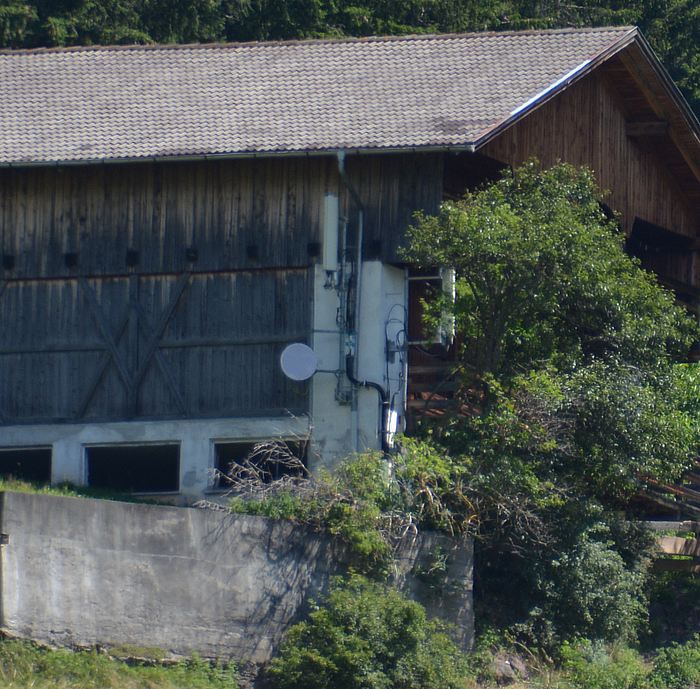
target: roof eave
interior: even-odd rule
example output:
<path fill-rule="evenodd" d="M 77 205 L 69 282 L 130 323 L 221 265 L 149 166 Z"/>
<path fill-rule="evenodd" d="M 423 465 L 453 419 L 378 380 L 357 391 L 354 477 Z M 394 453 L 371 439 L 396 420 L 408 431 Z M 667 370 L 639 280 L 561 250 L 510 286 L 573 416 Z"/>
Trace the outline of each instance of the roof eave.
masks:
<path fill-rule="evenodd" d="M 72 160 L 29 161 L 10 161 L 0 162 L 0 168 L 11 168 L 15 169 L 42 167 L 68 167 L 98 165 L 112 165 L 142 163 L 191 162 L 212 162 L 216 161 L 292 157 L 312 157 L 335 156 L 341 150 L 348 155 L 368 155 L 410 153 L 473 153 L 477 150 L 473 143 L 454 145 L 443 145 L 353 148 L 344 149 L 340 148 L 313 150 L 307 149 L 256 152 L 252 151 L 211 154 L 148 156 L 124 158 L 103 158 Z"/>
<path fill-rule="evenodd" d="M 680 113 L 686 121 L 687 127 L 693 132 L 700 145 L 700 121 L 693 111 L 682 93 L 641 32 L 638 32 L 637 44 L 674 102 Z"/>

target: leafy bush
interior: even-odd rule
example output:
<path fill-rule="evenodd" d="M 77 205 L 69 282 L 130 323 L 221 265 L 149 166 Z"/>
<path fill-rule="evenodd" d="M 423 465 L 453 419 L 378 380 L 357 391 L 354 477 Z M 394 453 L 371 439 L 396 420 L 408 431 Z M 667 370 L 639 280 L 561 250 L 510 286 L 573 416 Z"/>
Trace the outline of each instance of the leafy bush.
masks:
<path fill-rule="evenodd" d="M 636 651 L 619 645 L 607 646 L 601 643 L 587 641 L 571 646 L 564 644 L 560 650 L 561 664 L 564 671 L 564 679 L 561 684 L 561 689 L 571 687 L 577 689 L 689 689 L 700 685 L 700 637 L 696 634 L 693 639 L 682 645 L 674 643 L 670 647 L 660 649 L 651 665 L 645 664 Z"/>
<path fill-rule="evenodd" d="M 294 519 L 325 528 L 348 544 L 356 556 L 354 564 L 355 571 L 378 578 L 386 577 L 392 558 L 392 539 L 396 534 L 396 523 L 386 516 L 385 511 L 390 512 L 397 506 L 398 494 L 388 472 L 387 461 L 378 454 L 371 453 L 352 457 L 343 462 L 335 474 L 324 473 L 317 479 L 310 477 L 297 481 L 282 480 L 265 484 L 256 484 L 256 474 L 254 470 L 249 473 L 252 477 L 242 494 L 231 499 L 229 505 L 232 513 L 254 514 L 267 517 Z"/>
<path fill-rule="evenodd" d="M 564 645 L 560 650 L 565 679 L 561 683 L 561 689 L 569 688 L 574 689 L 650 689 L 647 680 L 650 670 L 634 650 L 618 645 L 607 647 L 600 643 L 585 642 L 574 646 Z"/>
<path fill-rule="evenodd" d="M 456 299 L 440 294 L 427 309 L 434 321 L 451 312 L 463 337 L 459 366 L 461 382 L 452 413 L 425 419 L 419 427 L 429 447 L 414 445 L 410 452 L 430 458 L 435 471 L 427 485 L 440 500 L 419 510 L 426 523 L 463 526 L 477 536 L 477 577 L 493 624 L 521 633 L 521 640 L 552 653 L 563 639 L 629 640 L 645 617 L 644 583 L 651 543 L 639 530 L 621 528 L 614 516 L 644 484 L 645 479 L 672 481 L 689 468 L 700 444 L 700 375 L 681 364 L 698 329 L 695 323 L 635 260 L 626 255 L 616 219 L 602 212 L 602 196 L 590 170 L 560 163 L 545 171 L 533 160 L 455 202 L 444 203 L 436 217 L 417 216 L 407 257 L 422 266 L 454 268 L 456 275 Z M 504 581 L 518 590 L 516 599 L 504 589 Z"/>
<path fill-rule="evenodd" d="M 654 662 L 654 668 L 650 677 L 652 689 L 687 689 L 700 685 L 700 636 L 696 635 L 693 639 L 682 645 L 675 643 L 669 647 L 660 650 Z"/>
<path fill-rule="evenodd" d="M 396 539 L 411 527 L 441 531 L 451 535 L 468 532 L 474 509 L 464 493 L 471 467 L 453 462 L 448 455 L 438 453 L 426 443 L 403 439 L 404 451 L 393 457 L 391 462 L 377 453 L 366 453 L 347 458 L 333 474 L 324 473 L 317 478 L 310 477 L 292 483 L 288 480 L 257 485 L 250 483 L 229 503 L 232 512 L 279 518 L 294 519 L 328 529 L 350 546 L 357 558 L 354 567 L 357 572 L 379 578 L 387 575 Z"/>
<path fill-rule="evenodd" d="M 356 575 L 344 582 L 338 580 L 320 608 L 310 614 L 310 619 L 291 628 L 279 657 L 273 661 L 269 674 L 275 689 L 455 689 L 471 686 L 467 677 L 467 667 L 457 648 L 437 621 L 428 621 L 423 607 L 400 594 Z"/>
<path fill-rule="evenodd" d="M 565 638 L 584 637 L 610 641 L 634 638 L 637 626 L 646 616 L 645 600 L 643 595 L 644 573 L 638 569 L 628 569 L 611 541 L 605 539 L 607 528 L 600 525 L 582 535 L 571 549 L 567 550 L 549 563 L 553 583 L 548 592 L 548 599 L 545 610 L 546 616 L 554 622 L 560 635 Z"/>

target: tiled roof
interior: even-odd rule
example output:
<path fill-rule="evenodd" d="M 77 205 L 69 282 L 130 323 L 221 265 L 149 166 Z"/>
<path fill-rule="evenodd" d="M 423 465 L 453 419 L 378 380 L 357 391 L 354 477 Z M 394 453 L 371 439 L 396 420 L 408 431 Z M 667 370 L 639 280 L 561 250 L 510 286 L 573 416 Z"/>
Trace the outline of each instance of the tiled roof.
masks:
<path fill-rule="evenodd" d="M 93 160 L 192 155 L 469 145 L 547 91 L 635 38 L 635 28 L 621 28 L 278 43 L 62 49 L 0 52 L 0 163 Z"/>

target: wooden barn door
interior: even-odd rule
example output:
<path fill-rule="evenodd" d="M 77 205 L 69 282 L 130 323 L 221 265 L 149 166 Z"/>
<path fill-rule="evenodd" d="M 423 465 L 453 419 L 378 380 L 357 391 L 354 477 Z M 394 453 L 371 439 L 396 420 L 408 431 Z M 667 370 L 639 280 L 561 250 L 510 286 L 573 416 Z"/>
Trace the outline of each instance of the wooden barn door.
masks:
<path fill-rule="evenodd" d="M 0 424 L 175 418 L 198 418 L 305 412 L 308 407 L 308 384 L 291 384 L 279 370 L 278 359 L 283 346 L 294 341 L 308 342 L 310 331 L 311 280 L 308 269 L 271 270 L 124 276 L 0 282 Z"/>

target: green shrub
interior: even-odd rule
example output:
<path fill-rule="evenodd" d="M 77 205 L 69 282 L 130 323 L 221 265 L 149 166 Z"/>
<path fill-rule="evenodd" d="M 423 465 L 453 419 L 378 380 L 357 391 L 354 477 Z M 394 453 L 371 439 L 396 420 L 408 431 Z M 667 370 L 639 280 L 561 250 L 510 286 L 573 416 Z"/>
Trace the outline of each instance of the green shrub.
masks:
<path fill-rule="evenodd" d="M 650 677 L 652 689 L 687 689 L 700 685 L 700 636 L 696 634 L 693 639 L 682 645 L 675 643 L 669 647 L 660 650 L 654 662 L 654 668 Z"/>
<path fill-rule="evenodd" d="M 354 571 L 381 579 L 387 575 L 392 558 L 392 528 L 386 524 L 383 511 L 394 512 L 400 505 L 400 493 L 390 474 L 388 462 L 379 453 L 368 453 L 351 457 L 344 461 L 333 475 L 325 473 L 318 479 L 309 478 L 297 484 L 281 481 L 279 485 L 265 486 L 258 496 L 254 491 L 243 498 L 237 496 L 229 502 L 231 512 L 259 515 L 274 518 L 293 519 L 325 528 L 348 544 L 355 556 Z"/>
<path fill-rule="evenodd" d="M 467 666 L 458 649 L 437 621 L 428 621 L 423 607 L 400 594 L 356 575 L 344 582 L 337 579 L 323 606 L 311 613 L 309 621 L 291 627 L 279 657 L 273 661 L 269 673 L 274 689 L 457 689 L 471 686 L 467 676 Z"/>
<path fill-rule="evenodd" d="M 644 576 L 641 571 L 626 568 L 624 561 L 611 542 L 595 539 L 591 533 L 585 533 L 573 547 L 552 561 L 553 581 L 546 610 L 561 635 L 568 639 L 579 636 L 611 641 L 634 638 L 636 629 L 646 612 L 643 595 Z"/>
<path fill-rule="evenodd" d="M 634 650 L 619 645 L 607 646 L 599 642 L 587 641 L 574 646 L 563 645 L 561 649 L 562 667 L 565 673 L 565 679 L 561 686 L 573 689 L 650 689 L 647 680 L 649 669 Z"/>

